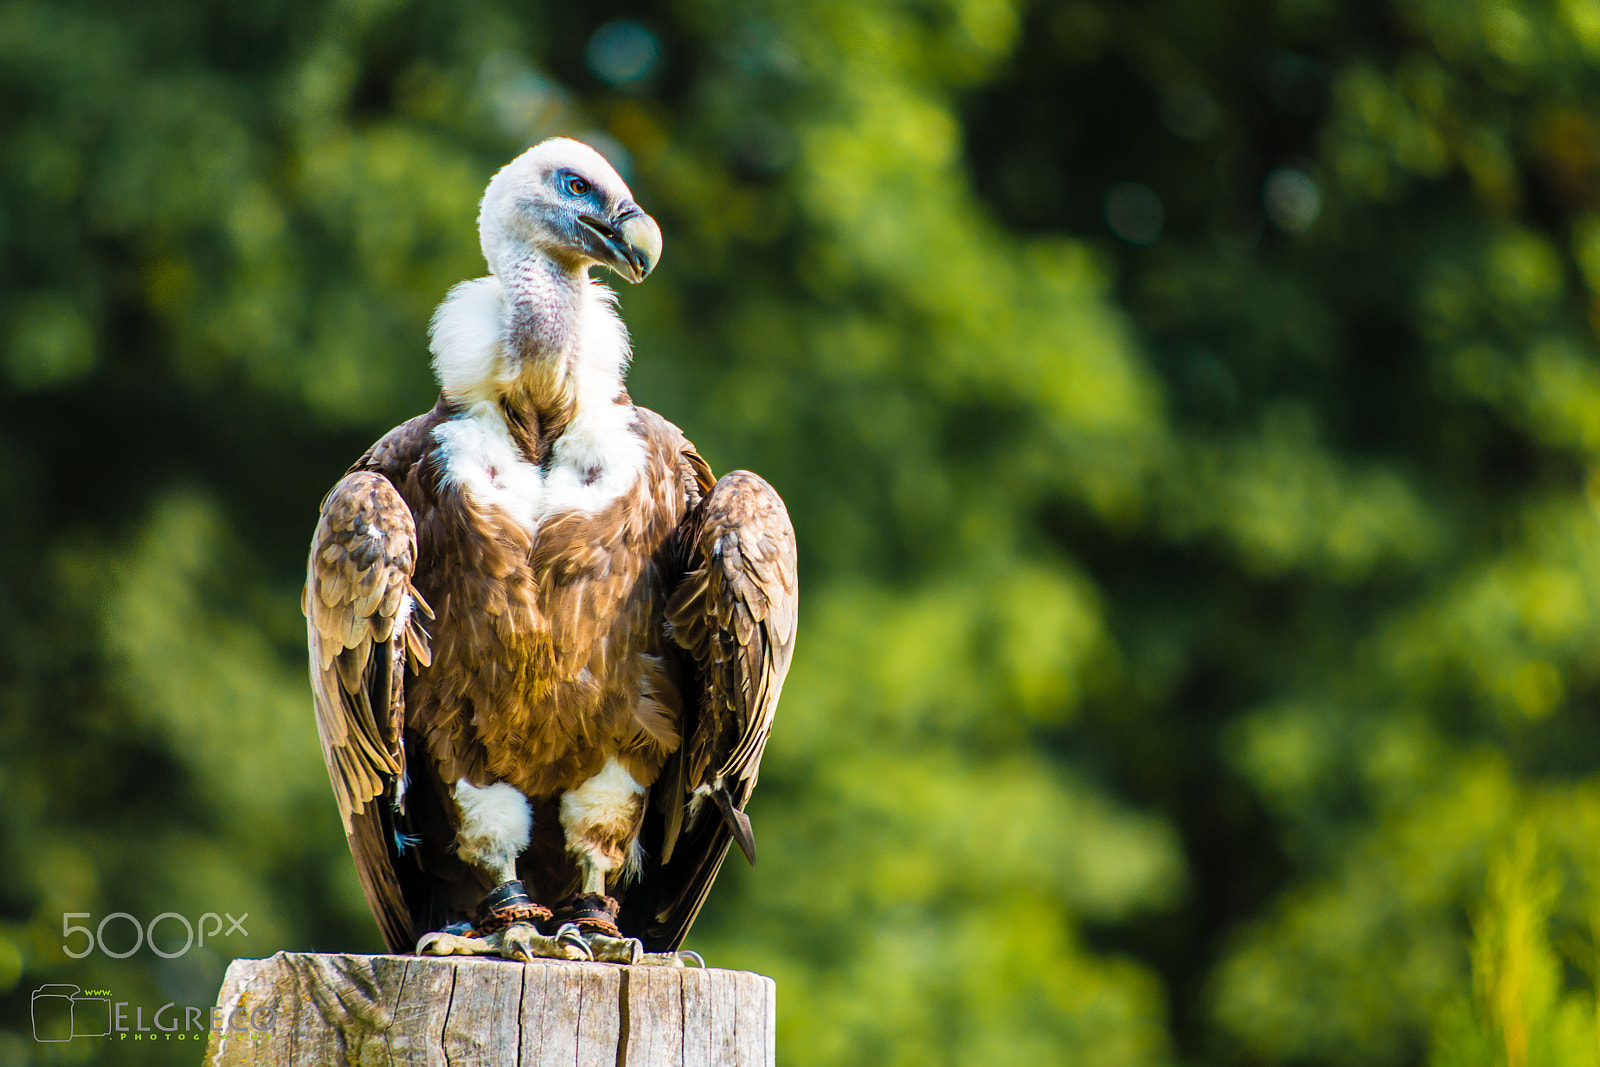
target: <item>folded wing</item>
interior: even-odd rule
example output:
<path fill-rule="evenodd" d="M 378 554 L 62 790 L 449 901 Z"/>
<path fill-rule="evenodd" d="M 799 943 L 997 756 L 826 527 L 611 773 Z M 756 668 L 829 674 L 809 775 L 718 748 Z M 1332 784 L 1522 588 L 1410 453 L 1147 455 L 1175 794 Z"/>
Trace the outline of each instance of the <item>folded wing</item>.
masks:
<path fill-rule="evenodd" d="M 797 622 L 797 567 L 795 535 L 782 499 L 768 483 L 748 471 L 734 471 L 712 485 L 709 470 L 698 455 L 686 453 L 704 496 L 686 518 L 683 534 L 686 574 L 668 605 L 667 620 L 672 636 L 693 663 L 695 679 L 684 715 L 683 745 L 661 784 L 664 826 L 660 871 L 647 918 L 647 947 L 676 948 L 700 908 L 732 840 L 754 864 L 755 842 L 744 808 L 757 781 L 760 761 L 792 654 Z M 697 811 L 709 803 L 715 811 Z"/>
<path fill-rule="evenodd" d="M 356 471 L 343 478 L 326 497 L 311 548 L 302 606 L 307 616 L 311 679 L 321 745 L 342 820 L 366 895 L 391 948 L 407 950 L 415 937 L 413 923 L 393 865 L 396 852 L 394 807 L 404 799 L 404 670 L 425 667 L 431 657 L 422 619 L 433 614 L 411 583 L 417 554 L 413 514 L 392 484 L 380 474 Z"/>

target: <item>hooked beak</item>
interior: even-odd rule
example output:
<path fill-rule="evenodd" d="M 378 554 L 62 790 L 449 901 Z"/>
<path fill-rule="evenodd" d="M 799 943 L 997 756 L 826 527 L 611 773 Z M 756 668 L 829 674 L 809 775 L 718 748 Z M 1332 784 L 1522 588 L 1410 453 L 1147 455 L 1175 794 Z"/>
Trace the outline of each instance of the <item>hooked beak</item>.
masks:
<path fill-rule="evenodd" d="M 577 220 L 592 236 L 596 258 L 628 281 L 636 284 L 650 274 L 659 260 L 662 248 L 662 234 L 655 221 L 630 202 L 625 202 L 609 221 L 589 215 L 580 215 Z"/>

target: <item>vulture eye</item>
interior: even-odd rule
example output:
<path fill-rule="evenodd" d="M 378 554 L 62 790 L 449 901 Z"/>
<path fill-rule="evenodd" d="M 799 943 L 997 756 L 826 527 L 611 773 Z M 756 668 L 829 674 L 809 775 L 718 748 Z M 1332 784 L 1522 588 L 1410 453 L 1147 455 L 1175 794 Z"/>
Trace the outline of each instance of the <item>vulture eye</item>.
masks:
<path fill-rule="evenodd" d="M 565 191 L 570 195 L 576 197 L 582 197 L 587 195 L 591 189 L 590 183 L 580 176 L 568 174 L 563 181 Z"/>

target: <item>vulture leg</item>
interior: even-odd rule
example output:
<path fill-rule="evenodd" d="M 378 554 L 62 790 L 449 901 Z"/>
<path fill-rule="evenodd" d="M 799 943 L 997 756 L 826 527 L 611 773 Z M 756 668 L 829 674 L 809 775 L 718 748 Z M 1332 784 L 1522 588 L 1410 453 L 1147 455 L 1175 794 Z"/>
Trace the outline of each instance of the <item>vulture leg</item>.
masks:
<path fill-rule="evenodd" d="M 638 839 L 645 812 L 646 788 L 614 757 L 590 780 L 561 796 L 560 819 L 568 849 L 581 872 L 581 892 L 564 911 L 564 915 L 579 926 L 595 960 L 630 964 L 683 966 L 688 958 L 676 953 L 646 953 L 641 939 L 624 936 L 617 926 L 618 902 L 607 894 L 608 882 L 614 884 L 639 868 Z"/>
<path fill-rule="evenodd" d="M 415 951 L 420 955 L 493 955 L 515 960 L 552 959 L 590 959 L 594 956 L 577 926 L 567 922 L 547 936 L 534 924 L 550 920 L 551 911 L 531 901 L 516 873 L 516 860 L 529 843 L 533 818 L 526 796 L 503 781 L 480 787 L 462 778 L 455 784 L 454 795 L 458 814 L 457 851 L 462 859 L 488 872 L 497 884 L 481 904 L 479 917 L 473 925 L 429 933 L 420 940 Z"/>

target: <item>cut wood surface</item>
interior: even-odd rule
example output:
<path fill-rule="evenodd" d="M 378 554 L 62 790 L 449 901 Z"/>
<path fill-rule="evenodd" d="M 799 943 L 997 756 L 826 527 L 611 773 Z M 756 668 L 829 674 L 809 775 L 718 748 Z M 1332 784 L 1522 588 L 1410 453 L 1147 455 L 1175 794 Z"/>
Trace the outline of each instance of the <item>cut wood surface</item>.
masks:
<path fill-rule="evenodd" d="M 775 982 L 758 974 L 717 969 L 650 967 L 556 961 L 525 964 L 485 958 L 384 956 L 281 952 L 267 959 L 236 959 L 228 969 L 219 997 L 206 1064 L 268 1067 L 424 1065 L 514 1065 L 520 1067 L 652 1067 L 656 1065 L 770 1067 L 774 1063 Z"/>

